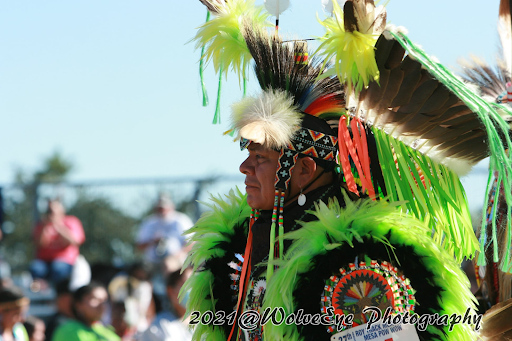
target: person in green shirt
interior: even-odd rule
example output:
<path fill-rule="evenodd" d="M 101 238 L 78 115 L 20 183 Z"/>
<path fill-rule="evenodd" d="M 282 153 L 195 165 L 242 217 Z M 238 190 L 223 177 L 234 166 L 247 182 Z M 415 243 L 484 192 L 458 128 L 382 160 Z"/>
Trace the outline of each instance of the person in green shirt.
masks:
<path fill-rule="evenodd" d="M 116 335 L 114 331 L 101 324 L 100 320 L 104 312 L 108 296 L 106 289 L 100 284 L 96 283 L 92 283 L 76 290 L 73 295 L 73 308 L 76 319 L 68 322 L 59 327 L 55 332 L 52 341 L 120 341 L 120 337 Z"/>

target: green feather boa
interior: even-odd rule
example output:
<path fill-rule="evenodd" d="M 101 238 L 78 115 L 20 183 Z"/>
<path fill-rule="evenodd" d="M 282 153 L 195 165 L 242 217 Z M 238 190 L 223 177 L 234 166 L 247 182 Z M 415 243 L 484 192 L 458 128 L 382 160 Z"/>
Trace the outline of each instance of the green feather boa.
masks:
<path fill-rule="evenodd" d="M 351 247 L 356 243 L 363 243 L 363 238 L 370 236 L 374 241 L 385 243 L 390 251 L 390 257 L 394 257 L 391 245 L 408 245 L 414 247 L 418 256 L 423 256 L 424 266 L 435 275 L 434 280 L 436 285 L 443 289 L 440 295 L 442 310 L 431 313 L 446 314 L 464 314 L 467 308 L 475 309 L 474 298 L 469 289 L 469 281 L 453 258 L 430 239 L 431 231 L 427 225 L 412 217 L 408 217 L 396 210 L 394 206 L 383 201 L 362 200 L 357 202 L 346 200 L 346 208 L 341 208 L 335 199 L 327 205 L 323 203 L 318 204 L 315 213 L 319 221 L 304 223 L 302 228 L 290 233 L 285 237 L 294 241 L 285 258 L 286 265 L 276 272 L 272 281 L 268 285 L 263 308 L 283 307 L 288 315 L 296 310 L 293 293 L 298 283 L 298 275 L 308 272 L 312 266 L 311 259 L 318 254 L 324 254 L 330 250 L 342 247 Z M 277 327 L 269 323 L 265 325 L 265 340 L 302 340 L 296 326 L 283 324 Z M 446 326 L 444 335 L 434 328 L 429 327 L 428 331 L 437 335 L 440 340 L 473 340 L 475 335 L 470 326 L 456 325 L 451 333 Z"/>
<path fill-rule="evenodd" d="M 311 266 L 312 256 L 340 247 L 351 247 L 356 243 L 362 243 L 366 237 L 371 236 L 374 240 L 387 244 L 393 258 L 393 245 L 413 245 L 418 256 L 423 256 L 424 266 L 435 275 L 434 280 L 436 285 L 444 289 L 440 296 L 442 311 L 437 311 L 440 315 L 456 313 L 463 315 L 468 307 L 474 308 L 474 298 L 469 289 L 469 282 L 453 258 L 431 240 L 431 231 L 427 225 L 396 210 L 395 206 L 384 201 L 376 202 L 369 200 L 351 201 L 347 198 L 345 208 L 341 208 L 336 200 L 332 201 L 327 205 L 321 202 L 314 213 L 319 220 L 303 224 L 302 228 L 285 236 L 294 241 L 285 258 L 285 262 L 267 285 L 264 307 L 283 307 L 288 315 L 295 310 L 293 291 L 297 283 L 297 275 L 307 272 Z M 216 246 L 227 241 L 234 235 L 234 227 L 248 218 L 251 210 L 246 201 L 246 197 L 238 190 L 230 191 L 226 198 L 211 196 L 212 204 L 205 204 L 213 210 L 206 212 L 193 228 L 185 233 L 192 235 L 191 240 L 194 244 L 185 266 L 193 265 L 194 274 L 183 286 L 181 293 L 190 290 L 187 311 L 187 316 L 193 311 L 205 312 L 210 311 L 215 312 L 216 299 L 212 290 L 215 275 L 210 271 L 201 271 L 199 267 L 210 259 L 223 257 L 227 251 Z M 295 325 L 286 325 L 274 326 L 269 322 L 265 327 L 265 340 L 302 340 Z M 472 340 L 475 334 L 469 326 L 459 324 L 451 331 L 443 334 L 434 328 L 428 328 L 430 332 L 438 334 L 439 340 Z M 193 340 L 226 340 L 225 330 L 208 325 L 198 324 L 195 329 Z"/>
<path fill-rule="evenodd" d="M 183 268 L 192 265 L 195 273 L 187 280 L 180 292 L 180 298 L 186 292 L 190 290 L 186 316 L 190 315 L 192 311 L 204 312 L 209 311 L 215 312 L 216 299 L 213 294 L 212 290 L 214 275 L 211 271 L 198 271 L 199 267 L 203 265 L 207 260 L 224 256 L 226 251 L 219 247 L 218 244 L 229 240 L 234 234 L 234 227 L 248 218 L 252 209 L 246 203 L 246 196 L 237 189 L 230 191 L 225 200 L 221 197 L 211 196 L 212 203 L 203 203 L 212 209 L 204 214 L 194 227 L 185 233 L 191 235 L 192 249 Z M 223 330 L 209 325 L 198 324 L 194 330 L 193 341 L 203 340 L 203 336 L 208 340 L 221 341 L 227 338 Z"/>

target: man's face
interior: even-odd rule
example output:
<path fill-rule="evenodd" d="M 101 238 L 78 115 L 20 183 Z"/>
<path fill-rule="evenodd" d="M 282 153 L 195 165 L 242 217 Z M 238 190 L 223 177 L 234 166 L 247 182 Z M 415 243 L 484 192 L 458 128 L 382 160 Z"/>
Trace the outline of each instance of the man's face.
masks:
<path fill-rule="evenodd" d="M 166 217 L 172 210 L 172 207 L 168 206 L 160 205 L 158 205 L 155 209 L 158 216 L 162 217 Z"/>
<path fill-rule="evenodd" d="M 249 156 L 240 166 L 240 171 L 247 176 L 245 181 L 247 196 L 247 202 L 251 208 L 263 210 L 269 210 L 273 208 L 275 191 L 274 186 L 276 172 L 278 163 L 279 153 L 275 150 L 263 148 L 263 146 L 253 142 L 248 146 Z"/>
<path fill-rule="evenodd" d="M 65 216 L 65 210 L 63 205 L 59 201 L 53 200 L 48 202 L 48 214 L 51 216 L 57 217 L 61 217 Z"/>

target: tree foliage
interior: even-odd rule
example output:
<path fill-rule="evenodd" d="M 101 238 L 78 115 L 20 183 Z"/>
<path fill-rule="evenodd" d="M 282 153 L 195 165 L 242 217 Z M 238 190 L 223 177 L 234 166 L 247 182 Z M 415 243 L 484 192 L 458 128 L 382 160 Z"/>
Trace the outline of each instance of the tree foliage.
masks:
<path fill-rule="evenodd" d="M 80 193 L 77 201 L 73 207 L 69 209 L 68 214 L 78 217 L 82 222 L 86 236 L 86 241 L 81 247 L 81 252 L 90 263 L 107 262 L 132 262 L 135 258 L 135 251 L 133 245 L 134 236 L 139 221 L 126 215 L 118 209 L 113 206 L 108 199 L 100 197 L 92 197 L 84 193 Z"/>

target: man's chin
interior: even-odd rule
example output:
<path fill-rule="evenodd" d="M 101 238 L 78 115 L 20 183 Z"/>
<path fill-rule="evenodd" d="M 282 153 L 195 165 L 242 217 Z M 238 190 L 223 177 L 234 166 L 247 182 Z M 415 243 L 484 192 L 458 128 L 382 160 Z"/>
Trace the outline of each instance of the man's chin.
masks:
<path fill-rule="evenodd" d="M 249 194 L 247 196 L 247 203 L 251 208 L 259 210 L 270 210 L 274 207 L 272 206 L 266 205 L 262 203 L 259 199 L 254 197 Z"/>
<path fill-rule="evenodd" d="M 259 200 L 255 196 L 248 193 L 247 194 L 247 203 L 251 208 L 256 209 L 260 209 Z"/>
<path fill-rule="evenodd" d="M 247 194 L 247 203 L 251 208 L 255 209 L 259 209 L 258 207 L 254 207 L 259 205 L 257 205 L 257 201 L 254 200 L 250 194 Z"/>

